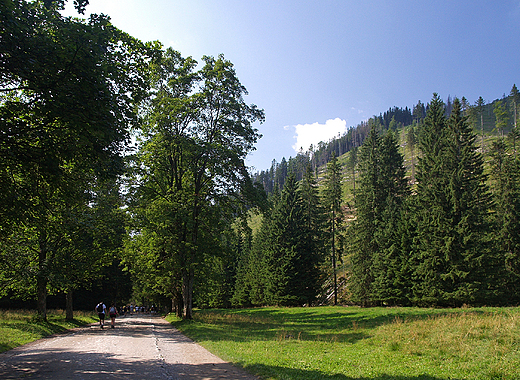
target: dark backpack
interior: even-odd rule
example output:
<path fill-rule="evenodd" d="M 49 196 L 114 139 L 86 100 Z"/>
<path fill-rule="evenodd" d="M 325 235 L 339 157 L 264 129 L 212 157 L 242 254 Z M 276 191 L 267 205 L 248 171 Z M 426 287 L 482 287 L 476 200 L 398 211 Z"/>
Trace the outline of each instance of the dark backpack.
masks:
<path fill-rule="evenodd" d="M 102 304 L 98 304 L 97 309 L 96 307 L 97 312 L 102 313 L 103 311 L 103 306 Z"/>

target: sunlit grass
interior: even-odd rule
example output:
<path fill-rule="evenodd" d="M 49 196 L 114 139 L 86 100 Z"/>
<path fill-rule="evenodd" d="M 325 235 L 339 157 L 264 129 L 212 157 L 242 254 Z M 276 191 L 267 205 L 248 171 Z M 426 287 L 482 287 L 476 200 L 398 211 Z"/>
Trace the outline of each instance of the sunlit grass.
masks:
<path fill-rule="evenodd" d="M 226 360 L 236 363 L 267 379 L 405 379 L 520 379 L 520 308 L 445 309 L 389 308 L 363 309 L 359 308 L 325 307 L 285 309 L 270 308 L 239 310 L 208 310 L 195 312 L 193 321 L 175 321 L 175 325 L 189 336 Z"/>
<path fill-rule="evenodd" d="M 74 320 L 68 322 L 65 318 L 65 312 L 62 310 L 52 310 L 48 311 L 47 322 L 40 321 L 36 312 L 29 310 L 0 310 L 0 352 L 4 352 L 13 348 L 42 338 L 46 336 L 61 332 L 96 321 L 92 313 L 88 312 L 74 311 Z"/>

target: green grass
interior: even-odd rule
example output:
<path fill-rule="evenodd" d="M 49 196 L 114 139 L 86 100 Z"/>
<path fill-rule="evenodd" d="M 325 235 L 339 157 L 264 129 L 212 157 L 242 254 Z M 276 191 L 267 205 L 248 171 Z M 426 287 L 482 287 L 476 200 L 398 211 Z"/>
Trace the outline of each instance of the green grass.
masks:
<path fill-rule="evenodd" d="M 48 312 L 47 323 L 39 320 L 35 311 L 17 310 L 0 310 L 0 353 L 19 346 L 42 338 L 54 334 L 64 332 L 70 329 L 94 322 L 96 321 L 92 313 L 74 311 L 74 321 L 67 321 L 65 318 L 65 312 L 58 310 L 52 310 Z"/>
<path fill-rule="evenodd" d="M 429 380 L 450 379 L 520 379 L 520 308 L 429 309 L 405 308 L 320 307 L 316 308 L 266 308 L 235 310 L 204 310 L 194 312 L 194 321 L 180 321 L 171 316 L 167 318 L 184 333 L 223 359 L 239 365 L 265 379 L 336 379 L 340 380 L 367 379 Z"/>

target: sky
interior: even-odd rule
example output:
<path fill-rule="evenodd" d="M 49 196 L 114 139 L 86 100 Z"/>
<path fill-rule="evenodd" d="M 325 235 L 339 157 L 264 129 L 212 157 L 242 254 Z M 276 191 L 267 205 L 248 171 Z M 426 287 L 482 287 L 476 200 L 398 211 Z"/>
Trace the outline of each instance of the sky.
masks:
<path fill-rule="evenodd" d="M 489 102 L 508 94 L 513 84 L 520 85 L 520 0 L 436 0 L 253 0 L 91 0 L 85 14 L 102 13 L 110 16 L 114 26 L 143 41 L 159 41 L 166 47 L 172 47 L 186 57 L 191 56 L 199 62 L 204 55 L 217 56 L 221 53 L 234 64 L 238 78 L 248 91 L 245 101 L 265 110 L 265 123 L 254 125 L 263 136 L 256 145 L 256 150 L 248 156 L 246 163 L 256 171 L 268 169 L 273 161 L 295 156 L 302 147 L 305 152 L 313 144 L 328 140 L 393 107 L 412 107 L 419 101 L 428 103 L 436 92 L 444 99 L 464 96 L 473 105 L 480 95 Z M 70 9 L 73 2 L 69 0 L 65 15 L 79 15 Z"/>

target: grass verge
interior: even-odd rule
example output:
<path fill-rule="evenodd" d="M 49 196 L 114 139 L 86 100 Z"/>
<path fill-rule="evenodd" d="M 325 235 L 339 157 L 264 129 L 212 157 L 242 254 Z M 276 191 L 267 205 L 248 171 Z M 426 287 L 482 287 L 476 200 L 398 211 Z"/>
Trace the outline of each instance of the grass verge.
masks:
<path fill-rule="evenodd" d="M 47 323 L 39 320 L 35 311 L 19 310 L 0 310 L 0 352 L 4 352 L 11 349 L 56 333 L 64 332 L 70 329 L 97 321 L 91 312 L 74 312 L 74 320 L 68 322 L 65 318 L 65 312 L 60 310 L 52 310 L 48 311 Z"/>
<path fill-rule="evenodd" d="M 520 379 L 520 308 L 425 309 L 413 308 L 388 308 L 320 307 L 316 308 L 268 308 L 233 310 L 200 310 L 195 312 L 193 321 L 181 321 L 172 316 L 166 318 L 184 333 L 223 359 L 232 362 L 265 379 L 318 379 L 357 380 L 372 379 L 382 380 L 499 379 Z"/>

